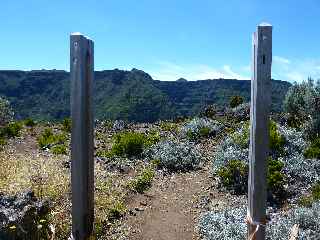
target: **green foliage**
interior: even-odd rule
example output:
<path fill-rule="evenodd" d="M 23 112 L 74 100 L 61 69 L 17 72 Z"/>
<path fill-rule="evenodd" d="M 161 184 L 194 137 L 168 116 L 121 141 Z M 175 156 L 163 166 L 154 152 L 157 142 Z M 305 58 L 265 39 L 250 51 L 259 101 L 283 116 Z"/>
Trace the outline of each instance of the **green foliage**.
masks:
<path fill-rule="evenodd" d="M 72 123 L 70 118 L 65 118 L 64 120 L 63 118 L 62 125 L 62 130 L 66 132 L 71 132 Z"/>
<path fill-rule="evenodd" d="M 316 87 L 311 79 L 307 79 L 309 80 L 298 84 L 296 83 L 290 87 L 285 97 L 283 105 L 284 105 L 284 110 L 288 113 L 290 117 L 288 118 L 291 120 L 287 123 L 294 127 L 300 127 L 302 123 L 306 121 L 309 115 L 314 111 L 313 108 L 315 107 L 313 103 L 316 96 L 319 94 Z"/>
<path fill-rule="evenodd" d="M 178 125 L 174 123 L 165 121 L 162 121 L 160 124 L 160 128 L 164 131 L 176 132 L 178 128 Z"/>
<path fill-rule="evenodd" d="M 33 119 L 29 118 L 28 118 L 24 120 L 24 125 L 28 127 L 33 127 L 37 124 L 36 123 Z"/>
<path fill-rule="evenodd" d="M 146 143 L 147 139 L 145 135 L 141 133 L 129 132 L 121 132 L 123 133 L 119 133 L 114 136 L 114 141 L 115 141 L 112 147 L 110 154 L 112 156 L 126 156 L 130 157 L 135 156 L 139 156 L 142 152 Z"/>
<path fill-rule="evenodd" d="M 311 207 L 313 203 L 314 202 L 320 200 L 320 182 L 316 182 L 312 187 L 311 191 L 311 195 L 302 196 L 299 200 L 299 205 L 301 205 L 307 207 Z"/>
<path fill-rule="evenodd" d="M 320 157 L 320 138 L 315 138 L 317 139 L 314 139 L 309 147 L 305 150 L 304 155 L 305 158 L 309 158 L 310 159 L 315 158 L 319 159 Z"/>
<path fill-rule="evenodd" d="M 149 168 L 145 168 L 136 178 L 129 182 L 128 187 L 129 185 L 129 188 L 139 193 L 143 193 L 145 191 L 150 187 L 155 174 L 154 169 L 150 167 Z"/>
<path fill-rule="evenodd" d="M 153 130 L 149 132 L 145 140 L 145 144 L 144 142 L 145 147 L 149 147 L 159 142 L 161 138 L 160 136 L 160 132 L 155 130 Z"/>
<path fill-rule="evenodd" d="M 199 129 L 199 132 L 200 136 L 205 138 L 208 137 L 211 131 L 212 130 L 208 127 L 203 127 Z"/>
<path fill-rule="evenodd" d="M 64 134 L 54 134 L 51 128 L 46 128 L 42 133 L 38 139 L 37 139 L 39 147 L 42 149 L 48 147 L 50 147 L 54 145 L 64 144 L 64 143 L 67 139 L 66 135 Z"/>
<path fill-rule="evenodd" d="M 121 201 L 116 201 L 110 208 L 108 212 L 108 220 L 112 222 L 116 220 L 121 218 L 121 216 L 125 213 L 126 209 L 126 208 L 123 202 Z"/>
<path fill-rule="evenodd" d="M 312 196 L 314 200 L 320 200 L 320 182 L 317 182 L 312 188 Z"/>
<path fill-rule="evenodd" d="M 242 128 L 238 131 L 235 132 L 231 134 L 231 138 L 232 138 L 234 142 L 242 148 L 244 148 L 242 149 L 248 148 L 250 133 L 250 128 L 249 121 L 248 121 L 244 123 Z"/>
<path fill-rule="evenodd" d="M 283 149 L 285 142 L 285 138 L 282 136 L 280 134 L 277 130 L 277 127 L 275 122 L 271 120 L 269 125 L 270 133 L 269 146 L 271 151 L 279 153 L 283 153 Z"/>
<path fill-rule="evenodd" d="M 248 166 L 243 161 L 237 160 L 230 160 L 227 164 L 226 166 L 220 168 L 217 173 L 221 183 L 225 187 L 229 190 L 233 190 L 237 194 L 241 194 L 245 193 L 247 189 L 248 177 Z"/>
<path fill-rule="evenodd" d="M 0 129 L 0 136 L 10 138 L 16 137 L 20 135 L 20 132 L 22 128 L 22 124 L 19 122 L 12 122 L 10 123 L 4 127 Z"/>
<path fill-rule="evenodd" d="M 66 155 L 67 153 L 67 149 L 65 145 L 61 144 L 57 145 L 56 145 L 51 148 L 51 152 L 56 155 L 60 155 L 61 154 Z"/>
<path fill-rule="evenodd" d="M 243 97 L 239 96 L 235 96 L 231 97 L 229 104 L 231 108 L 234 108 L 238 106 L 244 102 L 244 101 Z"/>
<path fill-rule="evenodd" d="M 311 207 L 313 202 L 314 202 L 313 197 L 309 195 L 305 196 L 302 196 L 299 200 L 298 204 L 301 206 L 306 207 Z"/>
<path fill-rule="evenodd" d="M 284 199 L 284 195 L 285 191 L 284 190 L 284 186 L 286 183 L 286 179 L 285 174 L 281 171 L 283 171 L 284 164 L 281 161 L 277 160 L 273 160 L 272 158 L 268 158 L 267 180 L 267 182 L 268 190 L 276 196 L 274 197 L 280 201 Z"/>
<path fill-rule="evenodd" d="M 150 161 L 151 166 L 155 167 L 156 169 L 159 165 L 160 167 L 161 161 L 160 159 L 159 159 L 154 159 Z"/>
<path fill-rule="evenodd" d="M 220 180 L 220 182 L 225 188 L 229 190 L 233 190 L 237 194 L 242 194 L 247 191 L 248 177 L 248 173 L 249 169 L 247 164 L 240 160 L 230 160 L 226 165 L 222 167 L 218 170 L 217 174 Z M 268 158 L 267 179 L 267 184 L 269 192 L 273 194 L 275 199 L 282 200 L 284 196 L 285 191 L 284 190 L 284 186 L 286 183 L 286 178 L 283 172 L 282 173 L 284 165 L 281 161 Z"/>

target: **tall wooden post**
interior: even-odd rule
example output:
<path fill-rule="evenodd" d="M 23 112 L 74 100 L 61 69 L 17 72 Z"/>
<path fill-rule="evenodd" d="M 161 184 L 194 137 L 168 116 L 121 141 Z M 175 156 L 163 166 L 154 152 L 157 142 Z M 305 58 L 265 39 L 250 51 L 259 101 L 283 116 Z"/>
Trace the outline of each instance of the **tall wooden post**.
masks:
<path fill-rule="evenodd" d="M 94 45 L 93 41 L 84 36 L 79 33 L 75 33 L 70 35 L 70 63 L 71 85 L 71 114 L 72 124 L 71 147 L 71 159 L 72 201 L 72 238 L 75 240 L 81 240 L 88 239 L 91 235 L 93 231 L 94 211 L 94 171 L 93 148 L 93 120 L 92 97 L 94 70 Z"/>
<path fill-rule="evenodd" d="M 249 168 L 248 197 L 248 239 L 265 240 L 266 207 L 267 189 L 267 182 L 266 178 L 267 170 L 267 159 L 269 151 L 269 116 L 271 97 L 271 74 L 272 52 L 272 27 L 270 24 L 262 23 L 257 27 L 257 31 L 253 35 L 252 69 L 251 90 L 251 104 L 250 119 L 251 123 L 250 136 L 250 150 L 249 157 L 250 161 Z"/>

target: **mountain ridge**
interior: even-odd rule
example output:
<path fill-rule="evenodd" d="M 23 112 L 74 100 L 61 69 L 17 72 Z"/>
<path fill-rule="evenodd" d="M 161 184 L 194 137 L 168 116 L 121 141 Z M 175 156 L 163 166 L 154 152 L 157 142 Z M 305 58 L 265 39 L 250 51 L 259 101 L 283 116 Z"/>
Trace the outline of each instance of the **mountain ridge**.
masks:
<path fill-rule="evenodd" d="M 234 95 L 240 95 L 244 97 L 245 101 L 250 101 L 250 80 L 222 79 L 211 79 L 192 81 L 188 81 L 182 78 L 175 81 L 165 81 L 155 80 L 147 73 L 141 70 L 135 68 L 130 71 L 117 69 L 109 70 L 95 71 L 94 92 L 94 96 L 95 116 L 100 119 L 120 119 L 138 122 L 152 122 L 162 119 L 169 119 L 181 116 L 189 116 L 198 114 L 205 106 L 212 104 L 216 104 L 224 106 L 228 104 L 230 97 Z M 59 120 L 70 115 L 69 102 L 70 87 L 69 78 L 69 72 L 62 70 L 33 70 L 29 71 L 13 70 L 0 70 L 0 94 L 8 98 L 12 104 L 15 111 L 17 119 L 30 117 L 41 120 Z M 291 85 L 290 83 L 279 80 L 272 80 L 272 108 L 275 112 L 281 110 L 284 97 L 286 92 Z"/>

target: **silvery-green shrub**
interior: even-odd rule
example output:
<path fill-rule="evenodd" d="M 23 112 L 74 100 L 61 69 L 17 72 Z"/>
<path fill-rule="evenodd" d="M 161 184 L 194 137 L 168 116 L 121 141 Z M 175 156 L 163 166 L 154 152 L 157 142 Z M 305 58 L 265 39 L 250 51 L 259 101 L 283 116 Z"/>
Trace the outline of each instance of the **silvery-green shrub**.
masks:
<path fill-rule="evenodd" d="M 179 171 L 179 170 L 183 171 L 190 170 L 194 169 L 198 167 L 201 161 L 201 156 L 200 149 L 193 144 L 186 142 L 182 142 L 175 140 L 166 140 L 158 143 L 152 146 L 152 147 L 145 151 L 145 155 L 151 160 L 155 159 L 159 161 L 159 166 L 167 169 L 171 171 Z"/>
<path fill-rule="evenodd" d="M 13 119 L 14 113 L 10 105 L 10 102 L 6 99 L 2 97 L 0 97 L 0 126 L 3 126 L 9 123 Z"/>
<path fill-rule="evenodd" d="M 314 239 L 320 239 L 320 202 L 315 202 L 310 208 L 302 207 L 295 207 L 287 211 L 277 212 L 272 211 L 270 215 L 271 220 L 268 222 L 266 230 L 266 240 L 288 240 L 293 226 L 298 223 L 299 227 L 299 234 L 297 240 Z M 201 215 L 198 225 L 199 232 L 203 240 L 245 240 L 247 232 L 247 225 L 245 222 L 245 218 L 247 213 L 246 206 L 237 206 L 236 208 L 232 208 L 219 211 L 210 211 Z"/>

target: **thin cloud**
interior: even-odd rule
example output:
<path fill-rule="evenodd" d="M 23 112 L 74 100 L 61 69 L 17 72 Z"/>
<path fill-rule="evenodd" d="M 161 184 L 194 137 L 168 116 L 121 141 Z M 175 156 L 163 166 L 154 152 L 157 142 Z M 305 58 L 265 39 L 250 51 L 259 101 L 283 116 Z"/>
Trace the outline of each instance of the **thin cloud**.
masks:
<path fill-rule="evenodd" d="M 272 65 L 273 76 L 275 76 L 279 79 L 288 81 L 293 82 L 300 82 L 307 79 L 309 77 L 315 78 L 316 79 L 320 78 L 320 59 L 293 59 L 289 60 L 289 59 L 283 57 L 275 56 L 274 58 L 273 67 Z"/>
<path fill-rule="evenodd" d="M 156 69 L 152 69 L 148 71 L 154 79 L 162 80 L 167 81 L 174 81 L 180 78 L 184 78 L 191 81 L 197 80 L 216 79 L 222 78 L 231 79 L 251 79 L 247 76 L 239 73 L 232 69 L 230 65 L 224 65 L 219 68 L 214 68 L 210 66 L 201 64 L 189 65 L 177 65 L 177 64 L 165 61 L 163 61 L 158 63 Z"/>
<path fill-rule="evenodd" d="M 277 56 L 273 56 L 273 61 L 276 63 L 286 64 L 290 64 L 291 61 L 288 59 L 283 57 Z"/>

